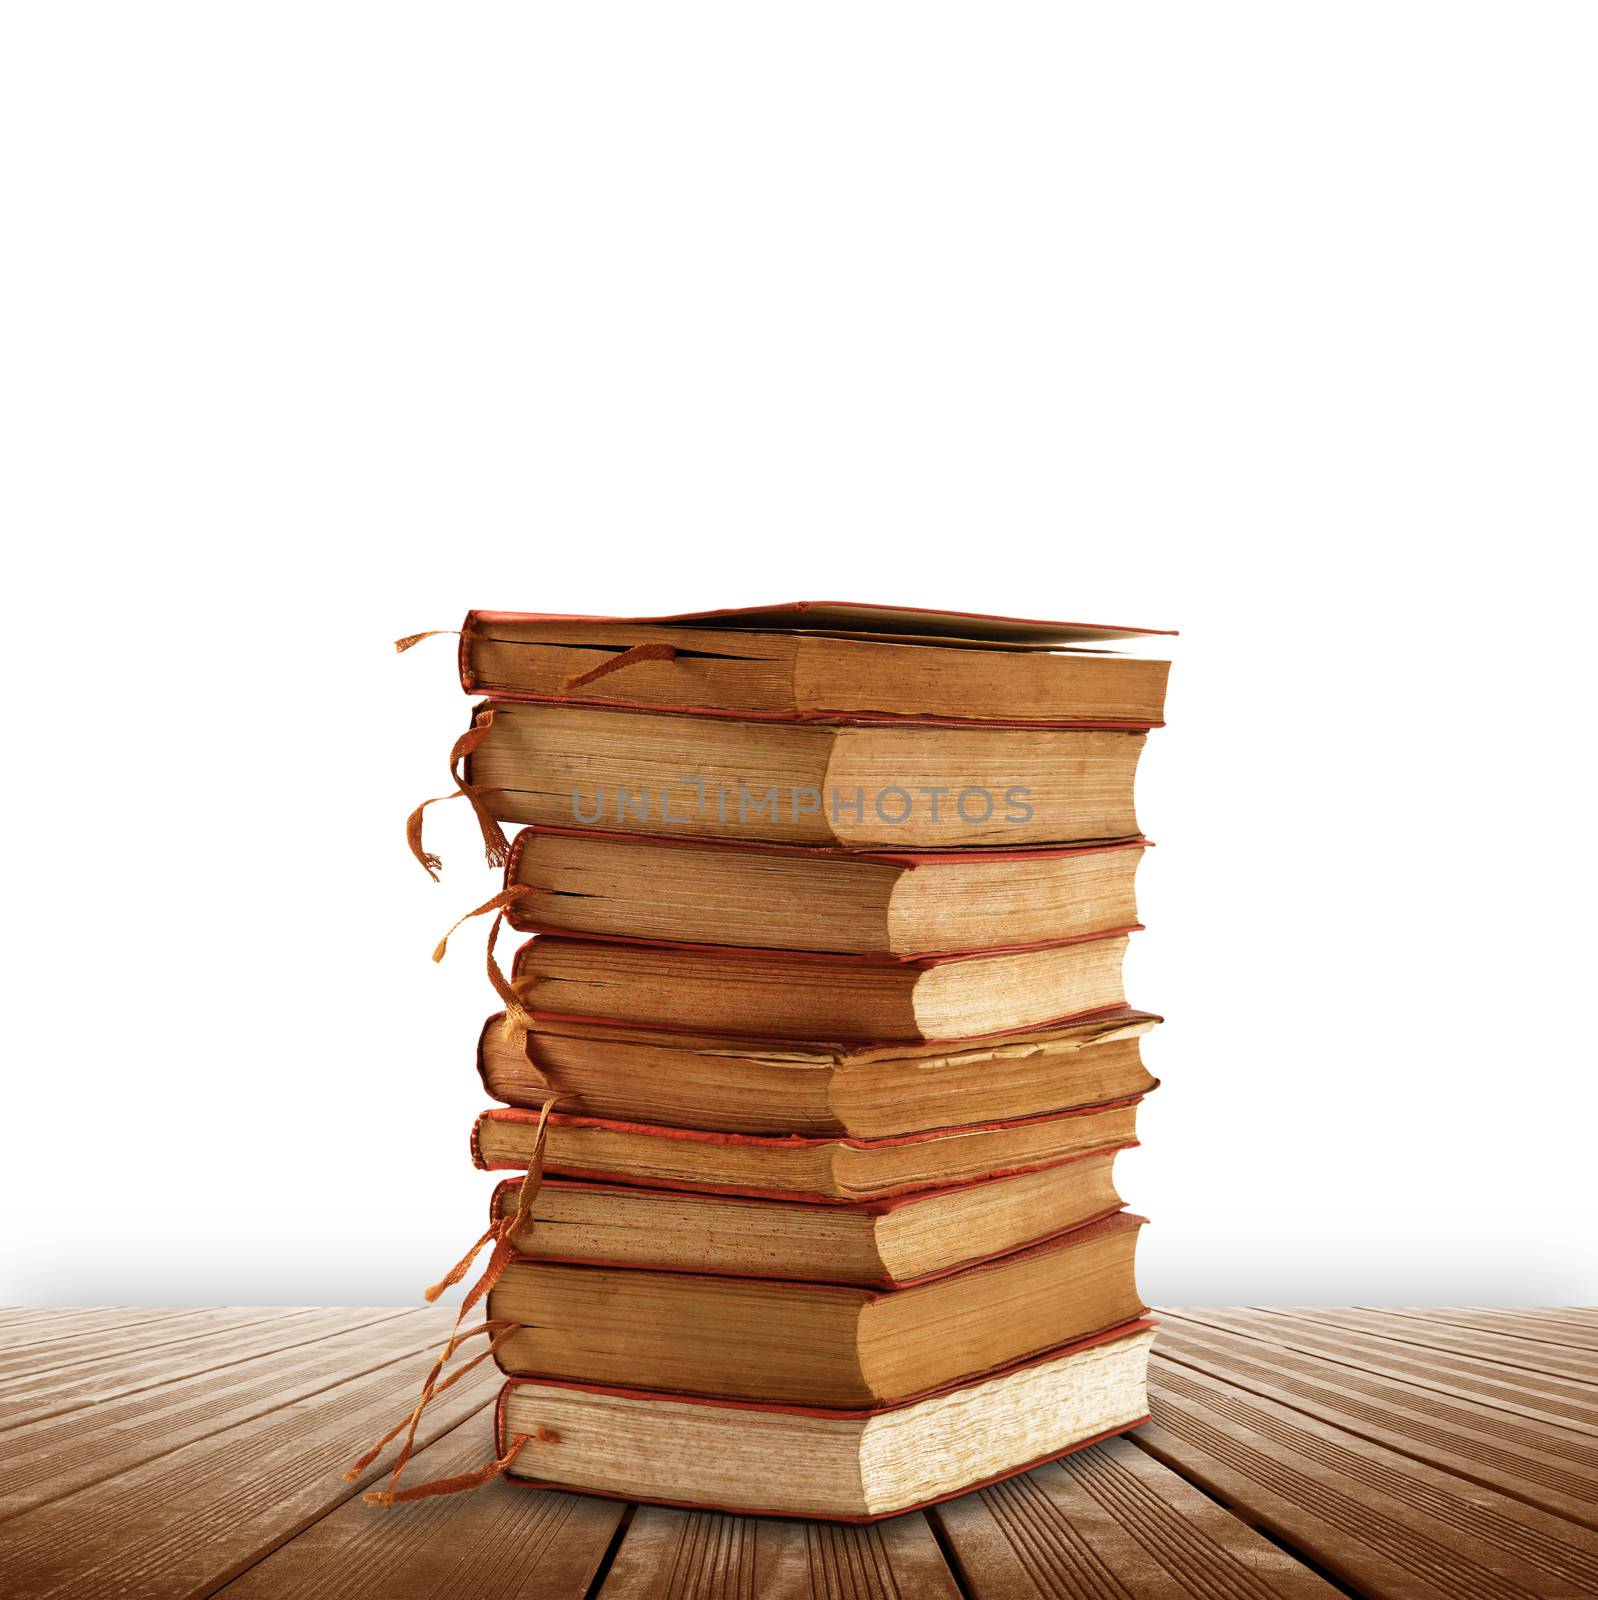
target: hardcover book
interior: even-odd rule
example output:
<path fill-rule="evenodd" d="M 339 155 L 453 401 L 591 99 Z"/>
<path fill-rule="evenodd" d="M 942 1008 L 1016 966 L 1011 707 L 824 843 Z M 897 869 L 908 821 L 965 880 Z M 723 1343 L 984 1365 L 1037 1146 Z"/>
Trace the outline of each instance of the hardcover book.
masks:
<path fill-rule="evenodd" d="M 783 606 L 655 618 L 584 618 L 473 611 L 461 629 L 460 666 L 463 688 L 499 699 L 576 701 L 726 712 L 778 720 L 884 717 L 1103 723 L 1148 727 L 1161 721 L 1168 662 L 1104 654 L 1105 646 L 1145 636 L 1149 631 L 832 603 L 801 602 Z"/>
<path fill-rule="evenodd" d="M 1132 1263 L 1141 1218 L 1120 1212 L 1019 1251 L 893 1289 L 523 1260 L 512 1260 L 489 1295 L 490 1317 L 518 1329 L 498 1346 L 496 1358 L 506 1375 L 546 1377 L 757 1401 L 850 1407 L 902 1402 L 995 1371 L 1044 1350 L 1143 1316 Z"/>
<path fill-rule="evenodd" d="M 1132 788 L 1145 733 L 1098 728 L 903 724 L 835 726 L 765 722 L 575 705 L 495 701 L 474 713 L 470 748 L 464 752 L 464 784 L 499 823 L 573 825 L 622 831 L 892 850 L 1072 843 L 1138 838 Z"/>
<path fill-rule="evenodd" d="M 1141 1039 L 1160 1019 L 1122 1006 L 1074 1023 L 944 1043 L 783 1041 L 552 1017 L 536 1021 L 527 1036 L 508 1036 L 500 1013 L 486 1020 L 477 1050 L 480 1076 L 490 1096 L 514 1106 L 538 1108 L 554 1094 L 566 1112 L 595 1118 L 747 1134 L 878 1139 L 978 1123 L 1011 1121 L 1137 1097 L 1157 1084 L 1141 1061 Z"/>
<path fill-rule="evenodd" d="M 1136 1099 L 1042 1116 L 876 1139 L 752 1135 L 619 1122 L 554 1112 L 548 1118 L 542 1165 L 551 1174 L 644 1186 L 830 1202 L 875 1199 L 1045 1167 L 1088 1152 L 1123 1148 L 1136 1141 Z M 526 1170 L 538 1148 L 539 1114 L 522 1108 L 497 1107 L 480 1114 L 472 1130 L 471 1149 L 475 1165 L 487 1170 Z"/>
<path fill-rule="evenodd" d="M 513 995 L 534 1015 L 577 1015 L 713 1032 L 880 1042 L 957 1040 L 1057 1023 L 1125 1005 L 1122 971 L 1128 928 L 1023 949 L 905 959 L 815 952 L 539 936 L 519 948 L 512 967 Z"/>
<path fill-rule="evenodd" d="M 511 1232 L 510 1245 L 527 1259 L 600 1263 L 675 1271 L 897 1287 L 989 1257 L 1001 1255 L 1115 1212 L 1122 1205 L 1112 1178 L 1115 1149 L 1093 1150 L 1029 1172 L 916 1191 L 886 1199 L 828 1204 L 545 1178 L 524 1226 Z M 495 1189 L 490 1220 L 516 1219 L 521 1180 L 513 1177 Z"/>
<path fill-rule="evenodd" d="M 1135 1320 L 1073 1344 L 1063 1344 L 1009 1369 L 908 1402 L 850 1409 L 712 1400 L 631 1387 L 590 1385 L 544 1378 L 507 1382 L 496 1409 L 497 1450 L 512 1476 L 543 1487 L 732 1512 L 866 1522 L 907 1511 L 997 1481 L 1147 1421 L 1146 1368 L 1153 1323 Z"/>
<path fill-rule="evenodd" d="M 534 891 L 512 902 L 506 917 L 513 929 L 721 945 L 909 956 L 1021 947 L 1131 927 L 1137 923 L 1134 879 L 1146 840 L 1104 845 L 900 853 L 673 838 L 545 826 L 521 830 L 511 844 L 504 884 Z"/>

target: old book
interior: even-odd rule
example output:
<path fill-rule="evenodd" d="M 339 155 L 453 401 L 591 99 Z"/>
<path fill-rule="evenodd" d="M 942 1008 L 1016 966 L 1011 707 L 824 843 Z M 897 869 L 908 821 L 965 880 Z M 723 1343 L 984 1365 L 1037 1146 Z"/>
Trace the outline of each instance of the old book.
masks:
<path fill-rule="evenodd" d="M 500 822 L 588 826 L 703 837 L 904 850 L 1069 843 L 1136 838 L 1133 781 L 1145 734 L 1101 729 L 938 725 L 818 726 L 577 706 L 496 701 L 475 716 L 479 737 L 464 766 L 467 785 Z"/>
<path fill-rule="evenodd" d="M 1022 1120 L 988 1123 L 880 1139 L 762 1136 L 610 1121 L 554 1112 L 549 1119 L 544 1169 L 552 1174 L 647 1186 L 831 1202 L 872 1199 L 1042 1168 L 1087 1152 L 1122 1148 L 1136 1140 L 1136 1099 Z M 470 1140 L 475 1165 L 486 1170 L 525 1169 L 534 1155 L 538 1114 L 522 1108 L 496 1107 L 478 1116 Z"/>
<path fill-rule="evenodd" d="M 876 716 L 1156 725 L 1162 717 L 1168 662 L 1105 654 L 1102 645 L 1142 631 L 864 608 L 768 610 L 670 619 L 590 619 L 473 611 L 463 625 L 460 656 L 465 690 L 501 698 L 540 699 L 719 711 L 788 720 Z"/>
<path fill-rule="evenodd" d="M 529 1259 L 602 1263 L 667 1270 L 895 1287 L 1020 1247 L 1113 1213 L 1122 1205 L 1111 1175 L 1116 1151 L 1105 1149 L 1024 1174 L 982 1179 L 883 1200 L 830 1205 L 545 1178 L 533 1203 L 532 1224 L 511 1236 L 514 1249 Z M 515 1216 L 520 1178 L 499 1185 L 491 1206 L 494 1219 Z"/>
<path fill-rule="evenodd" d="M 1000 1258 L 895 1289 L 512 1260 L 489 1296 L 491 1318 L 520 1326 L 499 1348 L 496 1358 L 507 1375 L 549 1377 L 729 1398 L 828 1406 L 871 1406 L 925 1395 L 1143 1315 L 1134 1275 L 1135 1242 L 1142 1218 L 1122 1212 Z"/>
<path fill-rule="evenodd" d="M 538 891 L 513 903 L 508 918 L 513 928 L 754 947 L 902 955 L 992 950 L 1127 928 L 1137 923 L 1134 879 L 1145 840 L 1086 846 L 900 853 L 848 852 L 828 847 L 682 839 L 544 826 L 522 830 L 512 842 L 505 883 Z"/>
<path fill-rule="evenodd" d="M 1086 1021 L 952 1043 L 786 1042 L 556 1018 L 537 1022 L 526 1037 L 507 1037 L 502 1014 L 489 1018 L 480 1034 L 478 1067 L 489 1096 L 514 1106 L 538 1107 L 555 1094 L 565 1111 L 586 1117 L 750 1134 L 880 1138 L 947 1128 L 970 1122 L 1015 1120 L 1137 1097 L 1157 1083 L 1142 1063 L 1140 1040 L 1160 1019 L 1122 1007 Z"/>
<path fill-rule="evenodd" d="M 799 1038 L 830 1037 L 845 1040 L 956 1040 L 1054 1023 L 1125 1004 L 1121 967 L 1130 928 L 1021 950 L 906 959 L 796 951 L 579 939 L 548 935 L 531 939 L 516 952 L 512 979 L 517 995 L 534 1014 L 583 1016 L 708 1031 Z"/>
<path fill-rule="evenodd" d="M 901 1513 L 996 1481 L 1147 1421 L 1146 1368 L 1153 1324 L 1141 1319 L 1045 1353 L 1006 1371 L 900 1405 L 853 1410 L 722 1402 L 667 1393 L 538 1379 L 507 1382 L 496 1409 L 497 1449 L 503 1456 L 518 1437 L 525 1441 L 508 1473 L 541 1487 L 754 1514 L 864 1521 Z"/>

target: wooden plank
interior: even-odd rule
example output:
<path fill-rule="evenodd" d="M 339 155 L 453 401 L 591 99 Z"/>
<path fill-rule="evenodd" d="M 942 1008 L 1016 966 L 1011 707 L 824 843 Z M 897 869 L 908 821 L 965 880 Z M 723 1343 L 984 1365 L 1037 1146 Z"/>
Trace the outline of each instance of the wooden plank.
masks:
<path fill-rule="evenodd" d="M 10 1339 L 0 1339 L 0 1374 L 31 1370 L 71 1359 L 71 1351 L 80 1344 L 95 1349 L 99 1340 L 108 1348 L 131 1348 L 173 1336 L 172 1328 L 202 1326 L 205 1318 L 227 1314 L 217 1309 L 188 1307 L 148 1308 L 118 1307 L 80 1313 L 72 1307 L 18 1327 Z M 284 1308 L 234 1308 L 232 1315 L 267 1315 Z"/>
<path fill-rule="evenodd" d="M 1533 1349 L 1502 1334 L 1490 1333 L 1389 1315 L 1378 1308 L 1358 1309 L 1347 1307 L 1296 1307 L 1288 1308 L 1249 1308 L 1278 1311 L 1331 1327 L 1353 1328 L 1420 1348 L 1470 1356 L 1516 1370 L 1561 1377 L 1590 1386 L 1596 1381 L 1588 1363 L 1579 1354 L 1548 1346 Z"/>
<path fill-rule="evenodd" d="M 1033 1472 L 933 1508 L 928 1514 L 939 1523 L 967 1591 L 978 1600 L 1026 1600 L 1030 1597 L 1072 1596 L 1074 1600 L 1333 1600 L 1339 1591 L 1126 1439 L 1117 1439 Z"/>
<path fill-rule="evenodd" d="M 1230 1308 L 1161 1311 L 1162 1318 L 1227 1331 L 1373 1374 L 1402 1380 L 1482 1406 L 1553 1423 L 1598 1438 L 1598 1389 L 1567 1380 L 1508 1369 L 1476 1358 L 1423 1350 L 1377 1336 L 1331 1327 L 1281 1313 L 1256 1312 Z"/>
<path fill-rule="evenodd" d="M 117 1361 L 137 1353 L 202 1341 L 220 1331 L 277 1320 L 288 1314 L 285 1308 L 204 1308 L 132 1325 L 61 1334 L 36 1344 L 15 1346 L 0 1358 L 0 1383 L 15 1379 L 31 1379 Z"/>
<path fill-rule="evenodd" d="M 1591 1357 L 1588 1368 L 1598 1375 L 1598 1332 L 1525 1318 L 1517 1312 L 1496 1308 L 1420 1307 L 1359 1307 L 1363 1310 L 1379 1309 L 1389 1316 L 1406 1318 L 1430 1325 L 1443 1324 L 1502 1334 L 1517 1340 L 1532 1341 L 1587 1353 Z"/>
<path fill-rule="evenodd" d="M 1553 1423 L 1509 1417 L 1439 1396 L 1410 1383 L 1364 1374 L 1255 1340 L 1174 1320 L 1161 1328 L 1157 1346 L 1163 1356 L 1208 1373 L 1232 1385 L 1315 1416 L 1359 1436 L 1590 1526 L 1598 1528 L 1598 1444 Z"/>
<path fill-rule="evenodd" d="M 624 1503 L 541 1491 L 498 1481 L 467 1494 L 428 1500 L 381 1510 L 351 1499 L 267 1556 L 219 1592 L 216 1600 L 511 1600 L 579 1600 L 586 1594 L 626 1509 Z M 491 1430 L 481 1412 L 415 1457 L 406 1478 L 416 1484 L 467 1472 L 484 1463 L 491 1444 Z"/>
<path fill-rule="evenodd" d="M 1512 1308 L 1517 1316 L 1533 1322 L 1551 1322 L 1573 1326 L 1589 1330 L 1598 1330 L 1598 1308 L 1574 1306 L 1550 1307 L 1517 1307 Z M 1490 1308 L 1471 1307 L 1466 1309 L 1474 1310 Z M 1510 1308 L 1491 1308 L 1501 1310 Z"/>
<path fill-rule="evenodd" d="M 297 1312 L 278 1306 L 240 1306 L 229 1309 L 214 1307 L 186 1312 L 174 1321 L 169 1318 L 113 1330 L 90 1328 L 71 1330 L 57 1317 L 36 1332 L 44 1335 L 33 1342 L 16 1341 L 0 1358 L 0 1389 L 25 1386 L 42 1374 L 112 1358 L 118 1362 L 145 1350 L 163 1349 L 188 1339 L 205 1339 L 220 1331 L 279 1322 Z"/>
<path fill-rule="evenodd" d="M 353 1377 L 395 1364 L 420 1380 L 440 1341 L 437 1314 L 415 1310 L 385 1324 L 333 1334 L 297 1350 L 269 1353 L 232 1367 L 54 1415 L 0 1433 L 0 1521 L 68 1494 L 89 1484 L 288 1405 L 304 1402 Z"/>
<path fill-rule="evenodd" d="M 0 1381 L 0 1433 L 22 1424 L 232 1366 L 254 1357 L 299 1348 L 339 1333 L 414 1314 L 391 1309 L 357 1308 L 342 1310 L 306 1310 L 138 1352 L 115 1360 L 101 1360 L 37 1375 L 26 1373 Z"/>
<path fill-rule="evenodd" d="M 601 1600 L 913 1600 L 959 1600 L 960 1593 L 923 1515 L 915 1514 L 865 1526 L 730 1516 L 646 1506 L 638 1508 L 601 1590 Z"/>
<path fill-rule="evenodd" d="M 11 1519 L 0 1538 L 0 1592 L 32 1599 L 160 1600 L 209 1594 L 381 1476 L 376 1468 L 353 1486 L 341 1477 L 350 1460 L 401 1416 L 414 1400 L 424 1367 L 412 1356 L 330 1387 L 91 1484 Z M 427 1413 L 418 1436 L 424 1447 L 490 1402 L 498 1377 L 485 1365 L 442 1396 Z M 454 1313 L 430 1310 L 436 1338 L 441 1343 Z M 486 1455 L 492 1450 L 487 1414 L 475 1421 Z"/>
<path fill-rule="evenodd" d="M 1598 1594 L 1598 1541 L 1589 1531 L 1535 1507 L 1475 1485 L 1264 1398 L 1237 1393 L 1229 1384 L 1156 1355 L 1151 1369 L 1153 1422 L 1132 1436 L 1140 1447 L 1355 1590 L 1387 1600 L 1563 1600 Z"/>
<path fill-rule="evenodd" d="M 14 1336 L 15 1330 L 33 1323 L 60 1319 L 64 1312 L 75 1315 L 90 1315 L 112 1309 L 107 1307 L 77 1307 L 69 1308 L 28 1306 L 0 1307 L 0 1348 L 4 1348 L 8 1338 Z"/>

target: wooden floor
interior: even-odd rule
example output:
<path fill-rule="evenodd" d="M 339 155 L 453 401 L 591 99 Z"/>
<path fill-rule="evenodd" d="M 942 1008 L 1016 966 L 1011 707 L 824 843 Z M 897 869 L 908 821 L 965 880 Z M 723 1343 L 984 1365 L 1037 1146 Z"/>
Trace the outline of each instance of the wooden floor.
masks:
<path fill-rule="evenodd" d="M 1153 1423 L 1127 1437 L 937 1508 L 866 1528 L 682 1513 L 504 1486 L 383 1512 L 363 1505 L 341 1470 L 406 1408 L 452 1314 L 437 1310 L 96 1308 L 0 1310 L 0 1594 L 10 1600 L 51 1597 L 438 1600 L 802 1597 L 836 1600 L 1059 1596 L 1077 1600 L 1264 1600 L 1264 1596 L 1499 1597 L 1533 1600 L 1598 1593 L 1598 1310 L 1575 1308 L 1309 1308 L 1165 1311 L 1152 1376 Z M 481 1368 L 429 1412 L 413 1481 L 464 1471 L 489 1459 L 491 1376 Z"/>

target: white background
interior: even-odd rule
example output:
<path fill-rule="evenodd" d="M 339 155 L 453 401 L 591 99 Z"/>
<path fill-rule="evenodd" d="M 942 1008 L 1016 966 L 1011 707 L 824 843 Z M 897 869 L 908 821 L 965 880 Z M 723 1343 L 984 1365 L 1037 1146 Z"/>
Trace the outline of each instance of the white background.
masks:
<path fill-rule="evenodd" d="M 408 1303 L 480 1228 L 489 1180 L 467 1165 L 474 1032 L 492 1003 L 470 940 L 439 970 L 427 952 L 448 921 L 493 890 L 463 805 L 432 813 L 446 881 L 430 884 L 402 847 L 405 812 L 444 785 L 444 753 L 465 717 L 446 640 L 396 660 L 388 641 L 480 607 L 635 613 L 806 597 L 850 597 L 1180 627 L 1166 729 L 1151 739 L 1139 790 L 1150 855 L 1129 992 L 1170 1019 L 1147 1053 L 1162 1078 L 1122 1187 L 1155 1221 L 1142 1256 L 1145 1294 L 1166 1301 L 1593 1301 L 1591 609 L 1595 415 L 1595 13 L 1584 5 L 891 6 L 11 6 L 0 45 L 5 496 L 3 1300 Z"/>

